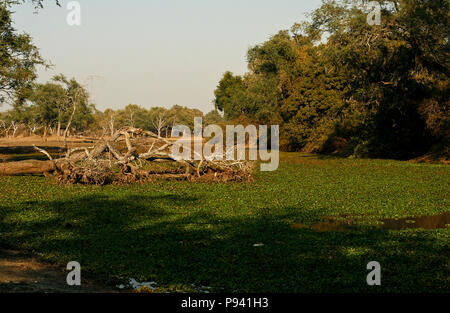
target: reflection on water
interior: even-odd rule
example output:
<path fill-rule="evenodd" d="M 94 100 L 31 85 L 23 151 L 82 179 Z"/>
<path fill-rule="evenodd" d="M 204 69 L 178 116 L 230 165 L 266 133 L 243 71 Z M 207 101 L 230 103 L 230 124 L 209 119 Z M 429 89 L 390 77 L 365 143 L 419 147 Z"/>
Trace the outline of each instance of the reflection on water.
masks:
<path fill-rule="evenodd" d="M 422 216 L 414 218 L 390 219 L 382 219 L 383 225 L 380 226 L 384 229 L 388 229 L 397 230 L 413 228 L 434 229 L 446 228 L 450 223 L 450 212 L 446 212 L 441 214 L 429 216 Z"/>
<path fill-rule="evenodd" d="M 34 146 L 19 146 L 15 147 L 0 147 L 0 162 L 11 162 L 27 160 L 32 160 L 30 159 L 39 160 L 48 160 L 47 156 L 35 150 Z M 58 158 L 64 155 L 66 149 L 59 147 L 40 147 L 47 151 L 54 158 Z"/>
<path fill-rule="evenodd" d="M 388 230 L 418 229 L 438 229 L 450 227 L 450 212 L 446 212 L 441 214 L 435 215 L 406 218 L 394 219 L 396 218 L 384 219 L 381 220 L 382 224 L 376 225 L 375 227 Z M 320 222 L 310 225 L 298 223 L 293 223 L 291 227 L 298 229 L 309 229 L 321 232 L 336 231 L 344 231 L 359 228 L 355 223 L 355 220 L 349 217 L 345 220 L 338 220 L 330 218 Z"/>
<path fill-rule="evenodd" d="M 329 220 L 320 222 L 310 225 L 297 223 L 293 223 L 292 226 L 297 229 L 310 229 L 321 232 L 334 231 L 343 231 L 348 230 L 355 227 L 352 227 L 352 222 L 350 221 L 338 221 L 330 219 Z"/>
<path fill-rule="evenodd" d="M 37 152 L 33 146 L 14 146 L 12 147 L 0 147 L 0 154 L 10 155 L 19 154 L 32 154 Z M 61 147 L 55 147 L 49 146 L 51 147 L 43 146 L 38 146 L 41 148 L 45 150 L 50 153 L 61 153 L 65 152 L 65 149 Z"/>

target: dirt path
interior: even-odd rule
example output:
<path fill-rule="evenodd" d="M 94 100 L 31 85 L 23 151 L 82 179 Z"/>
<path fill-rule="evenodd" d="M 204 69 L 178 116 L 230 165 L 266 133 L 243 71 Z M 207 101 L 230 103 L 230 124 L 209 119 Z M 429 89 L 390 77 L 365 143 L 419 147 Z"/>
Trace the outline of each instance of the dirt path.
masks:
<path fill-rule="evenodd" d="M 23 251 L 7 250 L 0 249 L 0 293 L 14 293 L 18 292 L 35 293 L 77 293 L 84 292 L 93 293 L 118 292 L 112 288 L 107 288 L 88 282 L 82 278 L 82 286 L 76 287 L 66 285 L 66 276 L 68 272 L 63 268 L 54 267 L 41 261 L 35 256 Z"/>

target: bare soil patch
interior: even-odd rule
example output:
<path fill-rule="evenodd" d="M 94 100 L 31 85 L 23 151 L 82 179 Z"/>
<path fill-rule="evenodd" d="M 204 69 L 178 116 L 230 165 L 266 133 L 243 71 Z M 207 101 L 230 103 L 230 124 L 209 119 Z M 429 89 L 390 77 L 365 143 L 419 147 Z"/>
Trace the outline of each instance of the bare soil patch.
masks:
<path fill-rule="evenodd" d="M 86 292 L 93 293 L 118 292 L 110 288 L 101 286 L 97 284 L 87 281 L 82 276 L 82 286 L 68 286 L 66 282 L 66 275 L 69 273 L 64 268 L 56 267 L 41 261 L 38 257 L 28 252 L 22 251 L 2 249 L 0 252 L 0 293 L 18 293 L 22 292 L 27 293 L 84 293 Z"/>

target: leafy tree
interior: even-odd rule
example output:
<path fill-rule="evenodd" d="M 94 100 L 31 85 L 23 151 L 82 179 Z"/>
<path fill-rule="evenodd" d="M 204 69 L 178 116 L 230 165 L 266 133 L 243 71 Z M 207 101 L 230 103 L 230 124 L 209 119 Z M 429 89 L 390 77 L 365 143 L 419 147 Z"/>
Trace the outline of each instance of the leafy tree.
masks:
<path fill-rule="evenodd" d="M 231 119 L 244 114 L 260 123 L 277 123 L 281 125 L 282 146 L 286 149 L 331 152 L 342 150 L 347 153 L 362 156 L 409 158 L 425 153 L 433 143 L 449 141 L 449 68 L 450 64 L 449 37 L 449 0 L 411 0 L 379 1 L 382 8 L 382 24 L 373 26 L 368 24 L 364 1 L 354 0 L 326 0 L 321 7 L 314 11 L 309 22 L 294 25 L 290 31 L 282 31 L 265 42 L 250 49 L 248 53 L 249 72 L 242 77 L 226 72 L 216 90 L 216 108 L 224 112 L 226 118 Z"/>
<path fill-rule="evenodd" d="M 145 129 L 149 129 L 151 123 L 148 117 L 148 111 L 140 106 L 136 104 L 129 104 L 123 109 L 118 111 L 115 118 L 116 122 L 116 127 L 121 128 L 126 126 Z"/>
<path fill-rule="evenodd" d="M 167 109 L 166 109 L 162 107 L 154 107 L 149 110 L 148 115 L 151 122 L 151 125 L 150 130 L 154 132 L 160 136 L 162 136 L 163 131 L 169 127 L 170 119 Z"/>
<path fill-rule="evenodd" d="M 37 122 L 43 125 L 44 129 L 44 136 L 47 136 L 49 128 L 53 127 L 56 124 L 58 128 L 58 136 L 60 131 L 66 107 L 65 101 L 66 93 L 63 87 L 55 83 L 48 83 L 44 84 L 37 84 L 29 98 L 33 105 L 33 112 L 35 115 Z"/>
<path fill-rule="evenodd" d="M 11 17 L 11 12 L 6 3 L 0 3 L 0 104 L 8 100 L 14 100 L 18 92 L 24 89 L 29 88 L 36 77 L 36 65 L 45 65 L 44 61 L 41 57 L 37 48 L 33 45 L 31 37 L 26 34 L 20 34 L 14 29 Z"/>
<path fill-rule="evenodd" d="M 15 112 L 28 112 L 27 119 L 44 126 L 44 137 L 49 133 L 47 131 L 55 127 L 57 137 L 60 137 L 62 129 L 64 129 L 64 138 L 66 138 L 69 131 L 72 129 L 77 132 L 81 132 L 89 128 L 94 119 L 93 114 L 95 110 L 94 106 L 88 102 L 89 97 L 87 91 L 74 79 L 68 79 L 61 74 L 54 77 L 52 81 L 44 84 L 35 84 L 34 88 L 30 91 L 26 98 L 29 101 L 22 105 L 15 105 Z M 27 107 L 28 102 L 32 105 Z"/>
<path fill-rule="evenodd" d="M 194 127 L 194 121 L 195 117 L 203 117 L 203 112 L 197 109 L 192 109 L 178 105 L 174 105 L 172 108 L 167 111 L 167 114 L 170 125 L 168 130 L 170 134 L 172 127 L 179 124 L 184 125 L 188 127 L 192 130 Z"/>
<path fill-rule="evenodd" d="M 70 128 L 77 132 L 82 132 L 91 127 L 94 121 L 93 114 L 96 110 L 94 104 L 89 103 L 89 95 L 87 89 L 73 78 L 69 80 L 61 75 L 54 78 L 57 80 L 59 79 L 65 88 L 66 92 L 66 99 L 68 99 L 68 103 L 67 107 L 70 108 L 66 111 L 65 120 L 65 137 Z"/>
<path fill-rule="evenodd" d="M 33 44 L 32 39 L 28 34 L 19 34 L 13 26 L 12 17 L 11 6 L 29 2 L 35 5 L 35 8 L 42 8 L 44 0 L 3 0 L 0 4 L 0 105 L 6 101 L 15 101 L 18 92 L 22 92 L 25 89 L 30 88 L 32 83 L 36 77 L 36 66 L 41 65 L 48 66 L 40 55 L 37 47 Z M 58 0 L 54 3 L 60 5 Z"/>
<path fill-rule="evenodd" d="M 246 111 L 246 106 L 245 97 L 246 87 L 241 76 L 235 76 L 230 72 L 226 72 L 220 82 L 215 92 L 215 105 L 218 110 L 224 112 L 226 118 L 232 118 L 240 115 Z"/>
<path fill-rule="evenodd" d="M 212 110 L 205 115 L 203 121 L 204 125 L 210 125 L 223 123 L 225 120 L 223 116 L 217 111 L 219 110 Z"/>
<path fill-rule="evenodd" d="M 425 103 L 429 103 L 428 99 L 438 99 L 441 107 L 449 100 L 441 97 L 436 93 L 437 85 L 443 86 L 442 81 L 448 81 L 449 53 L 448 39 L 449 29 L 449 1 L 424 1 L 398 0 L 392 6 L 382 1 L 383 9 L 383 23 L 378 26 L 371 26 L 366 23 L 366 15 L 358 1 L 352 1 L 350 8 L 346 2 L 328 1 L 314 14 L 310 33 L 329 33 L 329 37 L 323 53 L 325 63 L 344 69 L 352 88 L 346 98 L 358 102 L 359 110 L 364 114 L 363 125 L 358 126 L 366 136 L 360 136 L 359 141 L 372 156 L 384 156 L 398 158 L 406 158 L 426 152 L 433 140 L 426 128 L 426 124 L 418 109 Z"/>

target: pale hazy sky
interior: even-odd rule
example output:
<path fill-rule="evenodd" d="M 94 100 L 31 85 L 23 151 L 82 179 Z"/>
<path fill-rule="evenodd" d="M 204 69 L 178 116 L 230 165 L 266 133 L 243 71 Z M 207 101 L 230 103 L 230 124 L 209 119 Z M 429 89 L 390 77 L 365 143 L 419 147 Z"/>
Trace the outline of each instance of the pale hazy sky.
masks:
<path fill-rule="evenodd" d="M 322 0 L 105 0 L 80 0 L 82 17 L 81 26 L 69 26 L 66 22 L 67 11 L 66 6 L 69 1 L 61 0 L 62 7 L 58 7 L 50 0 L 46 0 L 46 8 L 35 15 L 32 5 L 23 5 L 15 8 L 14 20 L 16 28 L 31 35 L 44 58 L 55 65 L 52 70 L 39 70 L 39 82 L 45 82 L 55 74 L 62 73 L 88 84 L 94 101 L 101 111 L 108 107 L 120 108 L 130 103 L 135 103 L 147 108 L 154 106 L 170 107 L 175 104 L 198 108 L 205 112 L 213 109 L 214 90 L 223 73 L 228 70 L 240 75 L 247 71 L 246 54 L 249 47 L 263 42 L 282 29 L 289 29 L 293 24 L 306 18 L 305 14 L 319 6 Z"/>

